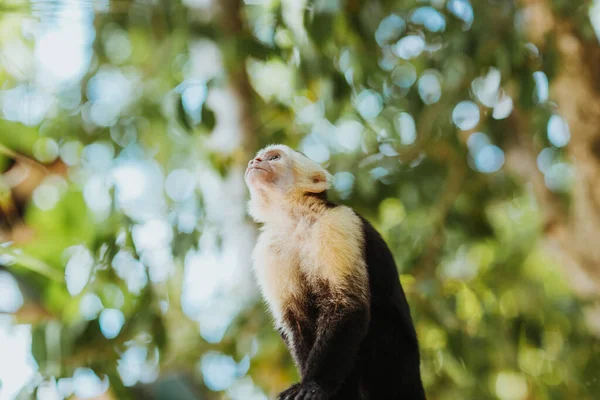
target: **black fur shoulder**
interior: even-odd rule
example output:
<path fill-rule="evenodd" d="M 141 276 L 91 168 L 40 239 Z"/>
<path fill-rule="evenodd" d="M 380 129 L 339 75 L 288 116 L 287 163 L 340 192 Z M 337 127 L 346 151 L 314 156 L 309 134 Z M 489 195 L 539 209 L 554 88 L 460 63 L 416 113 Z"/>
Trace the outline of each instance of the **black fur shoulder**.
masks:
<path fill-rule="evenodd" d="M 364 246 L 365 257 L 370 281 L 370 291 L 372 295 L 372 302 L 376 305 L 393 304 L 400 313 L 403 323 L 416 342 L 416 337 L 408 303 L 403 289 L 401 285 L 397 266 L 391 251 L 379 232 L 373 226 L 370 222 L 357 213 L 363 224 Z"/>

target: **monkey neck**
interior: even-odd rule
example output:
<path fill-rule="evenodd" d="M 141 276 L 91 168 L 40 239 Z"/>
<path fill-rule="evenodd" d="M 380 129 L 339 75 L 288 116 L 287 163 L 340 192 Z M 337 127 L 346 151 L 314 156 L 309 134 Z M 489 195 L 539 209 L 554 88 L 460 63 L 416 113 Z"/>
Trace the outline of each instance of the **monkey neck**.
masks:
<path fill-rule="evenodd" d="M 326 209 L 330 208 L 329 205 L 330 204 L 327 199 L 327 192 L 326 191 L 319 193 L 305 193 L 297 202 L 296 206 L 292 208 L 292 212 L 293 211 L 301 217 L 315 218 L 322 214 Z"/>
<path fill-rule="evenodd" d="M 250 202 L 250 213 L 254 219 L 258 222 L 270 225 L 295 224 L 302 220 L 306 220 L 310 222 L 316 221 L 321 214 L 335 205 L 327 200 L 327 192 L 319 193 L 297 193 L 280 196 L 253 196 Z"/>
<path fill-rule="evenodd" d="M 320 193 L 305 193 L 304 195 L 306 198 L 307 202 L 311 202 L 314 198 L 314 201 L 319 202 L 327 203 L 328 202 L 327 193 L 328 192 L 324 191 Z"/>

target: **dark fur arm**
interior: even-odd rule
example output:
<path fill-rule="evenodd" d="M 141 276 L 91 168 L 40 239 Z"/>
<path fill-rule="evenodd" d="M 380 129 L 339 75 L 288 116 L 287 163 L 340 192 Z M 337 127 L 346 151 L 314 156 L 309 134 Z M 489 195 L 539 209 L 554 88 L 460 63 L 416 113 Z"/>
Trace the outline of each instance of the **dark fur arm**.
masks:
<path fill-rule="evenodd" d="M 307 346 L 306 340 L 302 338 L 299 332 L 296 332 L 296 340 L 293 341 L 289 338 L 287 333 L 281 328 L 279 328 L 278 331 L 285 344 L 293 359 L 298 369 L 301 370 L 306 361 L 306 358 L 310 349 Z"/>
<path fill-rule="evenodd" d="M 360 344 L 367 332 L 369 321 L 369 311 L 368 306 L 349 308 L 341 306 L 331 305 L 325 309 L 319 317 L 316 341 L 303 368 L 303 383 L 313 383 L 328 393 L 334 393 L 350 373 L 356 360 Z"/>

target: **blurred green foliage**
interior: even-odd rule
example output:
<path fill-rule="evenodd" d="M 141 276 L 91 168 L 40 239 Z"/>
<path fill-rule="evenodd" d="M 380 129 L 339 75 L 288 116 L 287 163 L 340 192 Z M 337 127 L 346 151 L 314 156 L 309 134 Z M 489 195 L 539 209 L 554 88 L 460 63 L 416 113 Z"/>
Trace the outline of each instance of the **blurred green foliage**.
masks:
<path fill-rule="evenodd" d="M 32 351 L 40 373 L 20 394 L 29 399 L 43 380 L 69 378 L 91 367 L 100 378 L 107 375 L 114 398 L 155 398 L 258 399 L 275 394 L 298 376 L 258 297 L 250 297 L 217 339 L 201 334 L 205 321 L 185 306 L 186 267 L 220 220 L 209 219 L 212 192 L 201 181 L 231 176 L 255 150 L 271 142 L 285 142 L 326 165 L 336 178 L 332 199 L 355 207 L 381 231 L 397 261 L 421 342 L 423 377 L 429 399 L 594 399 L 600 392 L 600 341 L 590 333 L 583 314 L 584 304 L 567 284 L 562 267 L 542 246 L 542 212 L 528 187 L 505 168 L 505 151 L 523 136 L 539 149 L 547 185 L 568 204 L 571 174 L 563 149 L 569 138 L 547 90 L 561 67 L 555 31 L 548 32 L 543 52 L 529 41 L 520 2 L 491 0 L 308 1 L 231 2 L 79 2 L 74 12 L 71 3 L 37 2 L 0 9 L 0 97 L 1 235 L 0 261 L 17 279 L 26 302 L 12 322 L 32 324 Z M 550 1 L 555 17 L 575 26 L 581 41 L 597 47 L 588 2 Z M 143 365 L 121 369 L 126 351 L 143 349 Z M 234 124 L 239 103 L 249 108 L 250 127 Z M 66 42 L 44 36 L 66 22 Z M 222 300 L 240 294 L 234 290 L 214 294 L 217 315 Z M 237 210 L 221 209 L 223 215 L 243 213 L 243 198 Z M 238 97 L 222 95 L 229 87 L 238 88 Z M 216 249 L 227 234 L 219 230 Z M 116 260 L 127 260 L 123 271 Z"/>

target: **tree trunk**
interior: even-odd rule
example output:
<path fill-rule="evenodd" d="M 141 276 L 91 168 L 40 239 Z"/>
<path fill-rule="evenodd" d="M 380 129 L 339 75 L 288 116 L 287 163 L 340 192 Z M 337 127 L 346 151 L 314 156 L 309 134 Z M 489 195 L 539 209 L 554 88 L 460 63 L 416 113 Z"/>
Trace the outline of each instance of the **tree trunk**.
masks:
<path fill-rule="evenodd" d="M 507 163 L 527 181 L 531 182 L 545 219 L 545 244 L 566 269 L 568 278 L 580 295 L 595 297 L 600 294 L 600 94 L 598 90 L 598 62 L 600 55 L 600 46 L 587 44 L 577 35 L 573 26 L 553 15 L 548 0 L 521 0 L 524 7 L 528 37 L 543 53 L 545 34 L 552 30 L 556 35 L 561 68 L 550 87 L 550 98 L 558 104 L 558 112 L 569 123 L 571 138 L 566 151 L 574 169 L 574 177 L 569 210 L 557 205 L 558 201 L 545 185 L 541 174 L 537 167 L 536 158 L 540 149 L 535 149 L 532 143 L 512 149 L 507 153 Z"/>

